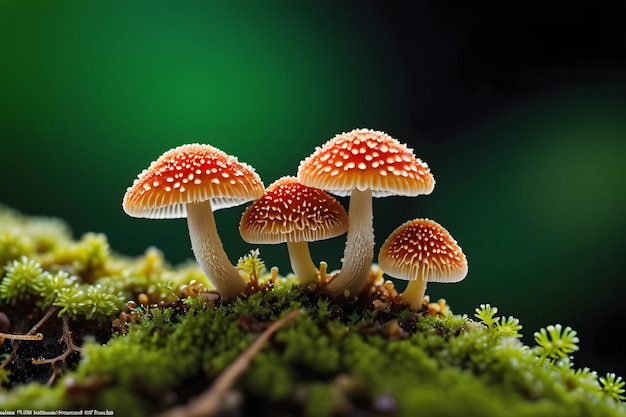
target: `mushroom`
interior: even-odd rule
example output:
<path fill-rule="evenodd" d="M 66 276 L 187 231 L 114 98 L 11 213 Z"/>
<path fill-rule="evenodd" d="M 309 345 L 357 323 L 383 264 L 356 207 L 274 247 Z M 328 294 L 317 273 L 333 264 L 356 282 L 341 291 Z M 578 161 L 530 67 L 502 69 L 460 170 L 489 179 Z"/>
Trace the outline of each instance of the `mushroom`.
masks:
<path fill-rule="evenodd" d="M 458 244 L 445 228 L 430 219 L 414 219 L 403 224 L 394 230 L 381 247 L 378 259 L 379 266 L 387 274 L 398 279 L 409 280 L 407 287 L 401 296 L 413 309 L 421 309 L 424 297 L 427 282 L 445 282 L 449 283 L 458 282 L 464 279 L 468 271 L 468 266 L 466 258 Z"/>
<path fill-rule="evenodd" d="M 348 230 L 348 216 L 342 205 L 324 190 L 303 185 L 295 177 L 286 176 L 279 179 L 266 188 L 264 195 L 247 208 L 242 217 L 240 224 L 240 234 L 246 242 L 258 244 L 274 244 L 286 242 L 292 268 L 294 273 L 302 283 L 317 282 L 319 272 L 311 258 L 307 243 L 339 236 Z"/>
<path fill-rule="evenodd" d="M 394 195 L 413 196 L 432 193 L 435 181 L 427 165 L 415 156 L 410 148 L 383 132 L 366 129 L 359 129 L 337 135 L 300 163 L 297 180 L 308 186 L 324 189 L 340 196 L 350 195 L 350 200 L 348 213 L 350 218 L 341 270 L 335 275 L 326 288 L 327 292 L 334 296 L 340 295 L 357 296 L 365 285 L 369 276 L 374 253 L 374 237 L 373 228 L 372 197 L 381 197 Z"/>
<path fill-rule="evenodd" d="M 129 216 L 149 218 L 187 218 L 190 238 L 194 255 L 202 269 L 221 296 L 227 299 L 233 299 L 245 290 L 246 283 L 235 267 L 230 263 L 217 232 L 213 211 L 239 205 L 261 197 L 264 191 L 263 183 L 252 167 L 212 146 L 203 144 L 186 144 L 167 151 L 142 172 L 127 191 L 123 200 L 123 209 Z"/>

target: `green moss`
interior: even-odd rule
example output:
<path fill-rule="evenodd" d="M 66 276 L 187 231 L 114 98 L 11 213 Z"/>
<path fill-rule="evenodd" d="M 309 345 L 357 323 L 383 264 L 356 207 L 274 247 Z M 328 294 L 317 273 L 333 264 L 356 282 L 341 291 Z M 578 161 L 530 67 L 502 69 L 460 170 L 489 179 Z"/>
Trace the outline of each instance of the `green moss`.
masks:
<path fill-rule="evenodd" d="M 5 274 L 3 279 L 0 283 L 0 299 L 6 302 L 14 305 L 18 302 L 24 299 L 37 294 L 41 283 L 46 280 L 51 276 L 44 272 L 39 263 L 24 256 L 19 261 L 15 260 L 8 263 L 5 267 Z"/>
<path fill-rule="evenodd" d="M 69 227 L 59 219 L 44 217 L 33 217 L 25 216 L 16 211 L 6 207 L 0 204 L 0 265 L 6 265 L 9 261 L 18 259 L 25 255 L 43 255 L 52 253 L 61 247 L 65 247 L 71 240 L 71 235 Z"/>
<path fill-rule="evenodd" d="M 536 332 L 536 346 L 525 346 L 520 339 L 522 327 L 517 319 L 497 317 L 495 307 L 479 306 L 475 320 L 463 315 L 432 316 L 395 306 L 378 311 L 369 305 L 332 299 L 310 287 L 299 287 L 296 279 L 270 278 L 257 251 L 240 259 L 239 266 L 247 277 L 259 281 L 249 295 L 224 305 L 195 264 L 171 268 L 154 247 L 135 260 L 111 252 L 103 234 L 87 234 L 75 242 L 56 219 L 49 227 L 31 228 L 28 218 L 9 210 L 0 210 L 0 218 L 12 220 L 0 232 L 12 238 L 0 240 L 0 259 L 6 259 L 0 283 L 0 310 L 9 317 L 13 330 L 25 332 L 50 310 L 55 313 L 41 330 L 45 340 L 21 343 L 12 362 L 13 343 L 1 345 L 5 366 L 0 369 L 0 409 L 110 409 L 121 415 L 152 415 L 173 406 L 185 403 L 208 387 L 248 347 L 269 324 L 296 308 L 304 312 L 280 329 L 255 356 L 233 387 L 231 409 L 225 415 L 294 415 L 317 416 L 345 415 L 448 416 L 626 416 L 622 378 L 611 374 L 599 378 L 594 371 L 574 367 L 574 357 L 578 341 L 573 330 L 554 325 Z M 28 358 L 40 356 L 47 358 L 62 354 L 67 346 L 57 343 L 64 322 L 58 316 L 69 318 L 72 334 L 84 351 L 71 353 L 56 378 L 50 365 L 31 365 Z M 39 226 L 47 221 L 37 218 Z"/>
<path fill-rule="evenodd" d="M 3 410 L 15 410 L 19 409 L 38 410 L 52 410 L 65 409 L 69 407 L 70 403 L 65 386 L 61 385 L 57 385 L 53 387 L 48 387 L 44 385 L 36 383 L 30 383 L 13 388 L 11 391 L 0 391 L 0 404 Z"/>
<path fill-rule="evenodd" d="M 333 405 L 335 405 L 333 388 L 327 384 L 313 383 L 307 390 L 303 416 L 310 417 L 321 417 L 331 415 L 334 413 Z"/>

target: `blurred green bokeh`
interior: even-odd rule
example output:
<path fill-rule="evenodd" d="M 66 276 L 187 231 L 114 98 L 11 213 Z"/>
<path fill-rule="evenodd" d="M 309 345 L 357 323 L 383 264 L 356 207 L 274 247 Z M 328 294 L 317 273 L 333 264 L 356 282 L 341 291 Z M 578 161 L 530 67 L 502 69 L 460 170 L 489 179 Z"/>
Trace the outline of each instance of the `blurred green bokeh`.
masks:
<path fill-rule="evenodd" d="M 70 222 L 77 235 L 91 230 L 106 233 L 114 250 L 135 256 L 153 244 L 163 250 L 170 261 L 176 264 L 192 257 L 185 220 L 149 220 L 128 218 L 121 209 L 122 196 L 137 174 L 167 149 L 188 142 L 210 143 L 254 166 L 267 185 L 282 175 L 295 174 L 299 161 L 336 133 L 359 127 L 379 128 L 410 144 L 431 167 L 438 183 L 431 197 L 377 199 L 374 206 L 377 247 L 396 226 L 413 217 L 429 217 L 440 222 L 456 237 L 469 258 L 469 278 L 456 285 L 430 285 L 428 294 L 447 298 L 455 311 L 470 313 L 480 302 L 498 305 L 503 314 L 520 317 L 528 338 L 537 327 L 556 322 L 578 326 L 581 334 L 595 326 L 590 311 L 605 322 L 624 320 L 623 298 L 626 285 L 621 261 L 626 227 L 626 102 L 623 87 L 599 82 L 565 88 L 490 113 L 481 120 L 438 140 L 426 137 L 414 122 L 429 103 L 407 87 L 416 75 L 404 65 L 407 60 L 394 45 L 393 27 L 378 24 L 376 13 L 366 8 L 337 7 L 329 3 L 282 2 L 278 8 L 251 1 L 216 5 L 210 2 L 57 2 L 1 1 L 0 7 L 0 202 L 32 214 L 60 216 Z M 236 230 L 243 207 L 217 212 L 218 228 L 232 262 L 255 247 L 242 242 Z M 311 245 L 314 258 L 328 260 L 331 269 L 339 268 L 343 239 Z M 290 271 L 285 247 L 261 247 L 266 263 Z"/>

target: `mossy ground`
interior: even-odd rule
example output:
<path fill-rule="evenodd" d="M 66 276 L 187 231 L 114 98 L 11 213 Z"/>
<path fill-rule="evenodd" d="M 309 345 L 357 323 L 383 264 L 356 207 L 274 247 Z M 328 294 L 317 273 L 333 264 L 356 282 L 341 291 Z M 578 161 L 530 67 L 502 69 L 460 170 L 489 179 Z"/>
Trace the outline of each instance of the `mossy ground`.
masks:
<path fill-rule="evenodd" d="M 39 328 L 44 340 L 15 343 L 7 339 L 1 347 L 4 365 L 0 370 L 0 409 L 91 409 L 112 410 L 118 415 L 152 415 L 187 402 L 205 390 L 271 323 L 296 309 L 303 312 L 278 330 L 225 395 L 220 414 L 250 416 L 365 416 L 626 416 L 625 404 L 607 393 L 594 371 L 576 368 L 570 355 L 546 357 L 547 351 L 523 345 L 517 336 L 518 324 L 513 320 L 500 327 L 462 315 L 410 311 L 395 301 L 389 286 L 373 283 L 369 293 L 359 301 L 331 299 L 313 287 L 300 287 L 295 279 L 272 279 L 266 273 L 248 295 L 226 305 L 208 289 L 209 284 L 194 264 L 171 269 L 154 248 L 136 260 L 111 253 L 103 235 L 86 235 L 75 242 L 64 224 L 55 220 L 27 218 L 4 208 L 0 213 L 0 258 L 4 266 L 0 291 L 0 311 L 6 315 L 9 324 L 2 332 L 25 334 L 47 313 L 53 313 Z M 39 286 L 18 280 L 15 263 L 32 261 L 41 267 Z M 65 289 L 45 286 L 62 271 L 70 278 L 63 284 L 77 292 L 71 303 L 63 297 Z M 32 364 L 32 358 L 41 361 L 62 356 L 73 343 L 78 349 L 55 362 Z M 96 285 L 112 297 L 105 299 L 94 289 Z"/>

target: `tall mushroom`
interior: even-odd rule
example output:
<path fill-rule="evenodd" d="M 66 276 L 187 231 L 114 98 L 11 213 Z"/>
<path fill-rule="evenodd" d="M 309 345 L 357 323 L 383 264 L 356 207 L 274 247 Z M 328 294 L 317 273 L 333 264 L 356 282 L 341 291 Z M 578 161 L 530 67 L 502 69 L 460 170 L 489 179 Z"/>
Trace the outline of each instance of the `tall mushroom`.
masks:
<path fill-rule="evenodd" d="M 245 290 L 246 283 L 235 267 L 230 263 L 217 232 L 213 211 L 239 205 L 261 197 L 264 191 L 263 183 L 252 167 L 210 145 L 198 144 L 189 144 L 177 147 L 166 152 L 144 170 L 127 190 L 123 200 L 123 209 L 129 216 L 149 218 L 187 218 L 192 250 L 199 265 L 220 294 L 227 299 L 235 298 Z"/>
<path fill-rule="evenodd" d="M 240 224 L 240 234 L 246 242 L 260 244 L 273 244 L 286 242 L 292 268 L 294 273 L 302 283 L 316 282 L 319 272 L 311 258 L 307 242 L 328 239 L 345 233 L 348 227 L 348 216 L 342 205 L 324 190 L 306 186 L 298 182 L 295 177 L 286 176 L 279 179 L 266 188 L 264 195 L 248 207 L 242 217 Z"/>
<path fill-rule="evenodd" d="M 372 197 L 382 197 L 394 195 L 413 196 L 432 193 L 435 181 L 426 163 L 417 158 L 409 148 L 384 132 L 366 129 L 357 129 L 334 137 L 299 164 L 298 180 L 308 186 L 324 189 L 341 196 L 350 195 L 349 212 L 349 226 L 341 270 L 330 282 L 326 289 L 333 296 L 344 294 L 354 296 L 358 295 L 365 285 L 369 276 L 374 253 L 374 245 Z"/>
<path fill-rule="evenodd" d="M 467 260 L 460 247 L 447 230 L 437 223 L 428 219 L 416 219 L 407 222 L 398 227 L 386 240 L 382 246 L 378 258 L 379 267 L 387 274 L 398 279 L 409 280 L 407 287 L 401 296 L 414 309 L 421 309 L 427 282 L 457 282 L 463 280 L 467 274 L 468 268 Z"/>

